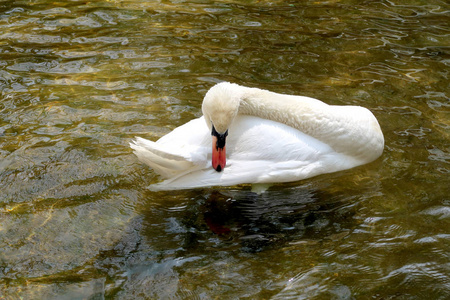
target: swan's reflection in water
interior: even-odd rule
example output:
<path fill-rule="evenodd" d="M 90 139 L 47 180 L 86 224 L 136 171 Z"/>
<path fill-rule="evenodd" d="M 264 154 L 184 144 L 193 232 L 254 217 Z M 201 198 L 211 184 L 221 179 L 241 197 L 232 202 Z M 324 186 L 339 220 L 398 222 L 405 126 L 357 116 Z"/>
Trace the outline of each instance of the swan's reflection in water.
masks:
<path fill-rule="evenodd" d="M 202 294 L 205 290 L 214 291 L 236 287 L 236 291 L 230 289 L 229 294 L 250 293 L 252 288 L 270 291 L 269 294 L 283 289 L 288 280 L 303 270 L 308 270 L 318 259 L 322 246 L 326 248 L 343 238 L 356 226 L 358 201 L 347 194 L 330 192 L 303 186 L 291 186 L 283 184 L 270 189 L 262 194 L 254 194 L 245 187 L 223 188 L 219 190 L 208 189 L 151 193 L 143 205 L 140 213 L 143 217 L 142 236 L 130 252 L 117 255 L 118 263 L 127 265 L 124 275 L 127 279 L 122 288 L 125 293 L 130 291 L 146 294 L 151 293 L 153 299 L 168 298 L 176 294 L 186 298 L 189 290 L 189 297 Z"/>
<path fill-rule="evenodd" d="M 214 191 L 210 193 L 196 196 L 192 206 L 185 207 L 188 212 L 179 220 L 185 229 L 184 246 L 185 250 L 195 248 L 203 244 L 201 240 L 214 237 L 220 239 L 215 243 L 216 248 L 226 247 L 233 244 L 246 252 L 260 252 L 269 247 L 280 247 L 288 243 L 300 242 L 304 239 L 308 240 L 317 240 L 347 231 L 351 227 L 353 211 L 347 200 L 340 199 L 316 190 L 297 188 L 270 191 L 260 194 L 247 191 Z"/>

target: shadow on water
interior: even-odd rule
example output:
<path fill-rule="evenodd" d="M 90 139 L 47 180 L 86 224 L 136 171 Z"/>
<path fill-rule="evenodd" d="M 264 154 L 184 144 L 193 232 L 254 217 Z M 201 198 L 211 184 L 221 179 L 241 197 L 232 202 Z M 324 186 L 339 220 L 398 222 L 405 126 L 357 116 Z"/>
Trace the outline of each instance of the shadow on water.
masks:
<path fill-rule="evenodd" d="M 350 204 L 348 199 L 338 199 L 334 196 L 325 192 L 307 188 L 295 188 L 280 190 L 270 190 L 262 194 L 258 194 L 248 191 L 225 190 L 221 191 L 215 190 L 204 194 L 193 191 L 187 194 L 193 194 L 190 199 L 182 204 L 169 207 L 163 204 L 158 209 L 160 214 L 165 211 L 165 221 L 167 238 L 177 242 L 172 247 L 182 246 L 181 252 L 189 253 L 206 251 L 211 248 L 225 250 L 237 249 L 244 252 L 255 253 L 275 248 L 280 248 L 290 243 L 300 242 L 304 240 L 319 240 L 342 232 L 354 226 L 352 217 L 354 213 L 352 208 L 355 203 Z M 154 229 L 156 224 L 154 208 L 147 212 L 146 220 L 148 224 L 148 234 L 150 238 L 155 235 Z"/>
<path fill-rule="evenodd" d="M 213 290 L 217 292 L 226 290 L 235 295 L 245 294 L 269 297 L 283 289 L 272 272 L 282 272 L 293 267 L 283 267 L 277 261 L 288 253 L 298 253 L 298 259 L 289 263 L 289 257 L 285 263 L 295 265 L 302 264 L 309 265 L 314 251 L 323 243 L 327 244 L 344 238 L 356 226 L 355 213 L 359 200 L 313 189 L 304 186 L 271 190 L 259 195 L 245 189 L 197 190 L 171 192 L 147 193 L 147 201 L 142 203 L 140 217 L 132 222 L 121 240 L 113 249 L 102 254 L 95 263 L 95 268 L 108 273 L 106 296 L 129 297 L 171 298 L 194 298 Z"/>

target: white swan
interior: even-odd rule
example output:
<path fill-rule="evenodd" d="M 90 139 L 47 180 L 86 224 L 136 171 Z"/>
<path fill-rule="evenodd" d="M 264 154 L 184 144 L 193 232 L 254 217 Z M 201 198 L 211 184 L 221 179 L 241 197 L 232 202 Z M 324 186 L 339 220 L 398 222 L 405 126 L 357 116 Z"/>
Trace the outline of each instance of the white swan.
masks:
<path fill-rule="evenodd" d="M 154 190 L 167 190 L 193 188 L 211 186 L 226 186 L 247 183 L 268 183 L 296 181 L 318 175 L 347 169 L 371 162 L 381 155 L 384 147 L 384 138 L 377 120 L 368 109 L 357 106 L 331 106 L 313 98 L 280 94 L 256 88 L 250 88 L 226 82 L 222 82 L 212 87 L 205 96 L 202 106 L 203 116 L 193 120 L 175 129 L 155 142 L 138 137 L 130 144 L 139 160 L 151 167 L 166 180 L 149 187 Z M 213 145 L 211 150 L 211 135 L 213 139 Z"/>

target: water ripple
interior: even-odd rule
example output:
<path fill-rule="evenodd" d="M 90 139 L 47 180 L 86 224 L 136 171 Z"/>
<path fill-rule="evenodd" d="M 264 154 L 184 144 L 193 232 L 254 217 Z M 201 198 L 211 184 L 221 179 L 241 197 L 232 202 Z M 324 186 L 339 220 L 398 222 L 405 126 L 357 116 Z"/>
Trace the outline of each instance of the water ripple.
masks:
<path fill-rule="evenodd" d="M 0 295 L 11 298 L 72 298 L 76 297 L 131 298 L 275 298 L 342 299 L 410 297 L 448 299 L 448 264 L 448 194 L 449 154 L 448 89 L 450 58 L 449 4 L 441 0 L 426 1 L 309 1 L 251 0 L 239 3 L 232 1 L 77 1 L 50 3 L 45 1 L 4 1 L 0 3 L 0 249 Z M 136 135 L 155 140 L 201 113 L 201 100 L 212 84 L 225 80 L 285 93 L 312 96 L 333 104 L 366 106 L 374 112 L 385 134 L 386 146 L 382 157 L 369 165 L 296 183 L 276 185 L 260 196 L 251 193 L 248 186 L 154 193 L 145 188 L 158 179 L 154 172 L 137 161 L 127 143 Z"/>

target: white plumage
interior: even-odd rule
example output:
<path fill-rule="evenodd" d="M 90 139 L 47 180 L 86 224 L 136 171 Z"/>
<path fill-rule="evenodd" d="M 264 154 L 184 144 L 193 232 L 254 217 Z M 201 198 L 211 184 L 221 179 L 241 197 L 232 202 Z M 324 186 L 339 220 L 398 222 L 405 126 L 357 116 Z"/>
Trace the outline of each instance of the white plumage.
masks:
<path fill-rule="evenodd" d="M 219 83 L 206 94 L 203 105 L 203 117 L 193 120 L 175 129 L 155 142 L 138 138 L 130 144 L 138 158 L 166 180 L 151 186 L 152 190 L 167 190 L 193 188 L 211 186 L 226 186 L 247 183 L 268 183 L 296 181 L 321 174 L 334 172 L 351 168 L 373 161 L 381 155 L 384 145 L 383 135 L 377 121 L 371 112 L 365 108 L 354 106 L 331 106 L 312 98 L 279 94 L 255 88 L 249 88 L 229 83 Z M 227 156 L 226 167 L 219 173 L 211 167 L 211 126 L 227 129 L 226 148 Z M 234 100 L 237 104 L 227 105 Z M 232 112 L 226 110 L 238 110 Z"/>

